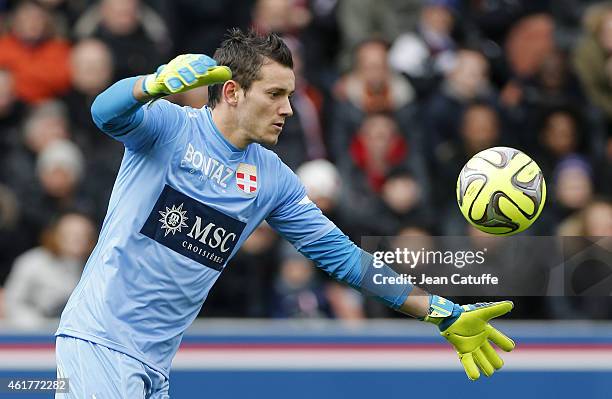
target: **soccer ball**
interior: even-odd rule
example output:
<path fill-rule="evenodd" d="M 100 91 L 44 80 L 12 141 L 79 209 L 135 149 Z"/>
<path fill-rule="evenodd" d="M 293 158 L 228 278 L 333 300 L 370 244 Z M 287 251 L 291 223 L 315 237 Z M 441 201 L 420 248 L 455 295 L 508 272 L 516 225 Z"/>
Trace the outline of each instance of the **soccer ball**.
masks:
<path fill-rule="evenodd" d="M 473 156 L 466 164 L 460 172 L 457 183 L 457 200 L 462 213 L 469 223 L 484 232 L 497 235 L 513 235 L 526 229 L 538 218 L 544 206 L 546 195 L 546 187 L 542 172 L 538 166 L 529 156 L 518 150 L 506 147 L 493 147 L 480 152 Z"/>

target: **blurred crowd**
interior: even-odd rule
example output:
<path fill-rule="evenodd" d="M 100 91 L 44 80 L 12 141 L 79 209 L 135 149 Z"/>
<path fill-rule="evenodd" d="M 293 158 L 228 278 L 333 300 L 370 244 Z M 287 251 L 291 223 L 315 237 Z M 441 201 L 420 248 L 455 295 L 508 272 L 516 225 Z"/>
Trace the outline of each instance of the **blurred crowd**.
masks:
<path fill-rule="evenodd" d="M 287 120 L 275 152 L 300 176 L 312 200 L 358 245 L 362 236 L 397 236 L 477 235 L 462 218 L 455 201 L 456 178 L 463 164 L 477 151 L 501 144 L 521 149 L 535 159 L 544 172 L 549 194 L 545 210 L 527 234 L 555 236 L 612 236 L 612 2 L 577 0 L 62 0 L 14 1 L 0 1 L 0 315 L 17 325 L 32 328 L 59 315 L 97 238 L 124 148 L 96 129 L 90 117 L 90 107 L 96 95 L 118 79 L 150 73 L 173 56 L 184 53 L 213 54 L 228 28 L 235 26 L 282 34 L 293 53 L 297 80 L 293 101 L 294 117 Z M 211 291 L 203 316 L 220 317 L 329 317 L 347 319 L 391 316 L 391 312 L 324 276 L 264 223 L 245 244 Z M 521 317 L 562 317 L 573 312 L 587 317 L 612 318 L 612 306 L 595 306 L 597 311 L 581 313 L 576 309 L 594 309 L 592 301 L 554 303 L 527 302 Z M 180 104 L 199 108 L 207 103 L 205 87 L 168 98 Z"/>

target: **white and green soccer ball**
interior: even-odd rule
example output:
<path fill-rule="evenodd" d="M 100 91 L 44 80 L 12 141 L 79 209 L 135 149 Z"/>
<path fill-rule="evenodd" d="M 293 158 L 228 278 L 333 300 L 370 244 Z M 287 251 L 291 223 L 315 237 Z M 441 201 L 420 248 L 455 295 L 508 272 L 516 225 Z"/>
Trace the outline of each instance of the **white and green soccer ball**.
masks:
<path fill-rule="evenodd" d="M 457 183 L 457 200 L 462 213 L 469 223 L 484 232 L 496 235 L 512 235 L 527 229 L 539 216 L 544 206 L 546 195 L 546 187 L 542 172 L 538 166 L 529 156 L 518 150 L 507 147 L 493 147 L 480 152 L 473 156 L 466 164 L 460 172 Z"/>

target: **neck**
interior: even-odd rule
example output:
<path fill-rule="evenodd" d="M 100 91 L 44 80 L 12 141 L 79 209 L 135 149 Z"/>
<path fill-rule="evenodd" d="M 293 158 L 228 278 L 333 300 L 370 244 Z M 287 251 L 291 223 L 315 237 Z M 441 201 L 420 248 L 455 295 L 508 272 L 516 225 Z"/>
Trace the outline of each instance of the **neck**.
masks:
<path fill-rule="evenodd" d="M 242 150 L 246 148 L 251 142 L 247 137 L 247 134 L 240 128 L 237 120 L 225 107 L 217 106 L 211 110 L 213 122 L 217 128 L 228 142 L 229 142 L 234 146 Z"/>

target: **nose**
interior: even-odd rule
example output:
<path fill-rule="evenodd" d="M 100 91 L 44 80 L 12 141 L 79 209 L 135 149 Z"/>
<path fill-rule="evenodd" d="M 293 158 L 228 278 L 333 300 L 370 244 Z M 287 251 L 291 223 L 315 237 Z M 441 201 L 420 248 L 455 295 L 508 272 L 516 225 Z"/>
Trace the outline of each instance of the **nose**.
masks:
<path fill-rule="evenodd" d="M 286 99 L 282 105 L 279 110 L 279 114 L 284 117 L 289 117 L 293 115 L 293 112 L 289 98 L 286 98 Z"/>

